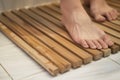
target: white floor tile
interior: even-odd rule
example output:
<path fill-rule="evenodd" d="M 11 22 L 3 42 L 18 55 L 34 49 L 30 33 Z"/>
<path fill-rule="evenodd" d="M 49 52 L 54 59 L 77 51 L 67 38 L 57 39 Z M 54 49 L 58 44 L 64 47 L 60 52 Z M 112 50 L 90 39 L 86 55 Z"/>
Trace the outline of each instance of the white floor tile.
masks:
<path fill-rule="evenodd" d="M 5 71 L 0 65 L 0 80 L 11 80 L 11 79 L 8 75 L 6 71 L 5 73 Z"/>
<path fill-rule="evenodd" d="M 110 56 L 108 57 L 110 58 L 117 63 L 120 64 L 120 52 L 117 53 Z"/>
<path fill-rule="evenodd" d="M 27 53 L 25 53 L 17 47 L 14 45 L 10 45 L 8 46 L 4 46 L 6 47 L 2 48 L 2 50 L 0 49 L 1 50 L 0 55 L 0 62 L 4 67 L 10 74 L 13 78 L 14 79 L 16 80 L 19 79 L 30 76 L 34 74 L 39 73 L 44 70 L 33 60 L 27 55 L 25 54 Z"/>
<path fill-rule="evenodd" d="M 13 44 L 8 44 L 10 45 L 7 45 L 0 47 L 0 57 L 5 57 L 6 56 L 7 57 L 8 55 L 8 57 L 12 55 L 15 55 L 16 53 L 16 55 L 21 53 L 18 53 L 22 50 L 18 49 L 18 47 L 17 46 Z M 1 58 L 0 59 L 1 61 Z"/>
<path fill-rule="evenodd" d="M 44 80 L 119 80 L 120 78 L 119 73 L 120 75 L 120 66 L 114 62 L 109 59 L 106 58 L 98 61 L 96 61 L 91 63 L 80 68 L 72 70 L 68 72 L 61 75 L 59 75 L 56 77 L 52 77 L 48 74 L 45 72 L 40 73 L 38 74 L 25 79 L 21 79 L 24 80 L 41 80 L 39 79 Z"/>
<path fill-rule="evenodd" d="M 0 47 L 3 47 L 4 46 L 12 43 L 9 39 L 0 32 Z"/>

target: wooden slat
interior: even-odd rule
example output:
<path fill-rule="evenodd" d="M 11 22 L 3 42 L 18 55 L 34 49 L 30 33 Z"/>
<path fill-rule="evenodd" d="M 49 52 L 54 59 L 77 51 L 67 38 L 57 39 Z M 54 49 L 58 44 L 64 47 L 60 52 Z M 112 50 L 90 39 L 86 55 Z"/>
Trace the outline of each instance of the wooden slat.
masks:
<path fill-rule="evenodd" d="M 106 26 L 119 32 L 120 32 L 120 30 L 119 26 L 107 21 L 100 24 L 104 24 L 102 25 Z M 112 22 L 113 22 L 113 21 L 112 20 Z M 117 20 L 117 22 L 118 22 L 118 21 Z M 115 23 L 115 22 L 114 21 L 114 23 Z"/>
<path fill-rule="evenodd" d="M 38 9 L 43 10 L 43 11 L 47 9 L 47 11 L 46 12 L 50 15 L 55 18 L 61 20 L 61 15 L 51 10 L 47 7 L 45 6 L 41 6 L 43 7 L 38 7 Z M 59 10 L 60 10 L 60 9 L 59 8 Z M 55 16 L 53 16 L 53 15 L 54 15 Z"/>
<path fill-rule="evenodd" d="M 70 63 L 68 62 L 63 58 L 57 54 L 45 45 L 36 39 L 28 33 L 25 31 L 19 26 L 15 24 L 14 25 L 12 21 L 12 23 L 7 19 L 3 16 L 1 14 L 0 19 L 0 21 L 6 25 L 8 26 L 6 27 L 8 27 L 18 35 L 24 40 L 38 51 L 43 55 L 49 59 L 55 64 L 59 67 L 61 73 L 68 71 L 70 68 Z"/>
<path fill-rule="evenodd" d="M 113 23 L 117 25 L 118 26 L 120 26 L 120 21 L 118 20 L 113 20 L 115 21 L 110 21 Z M 120 29 L 120 28 L 119 27 L 119 29 Z M 120 31 L 119 30 L 119 32 L 120 32 Z"/>
<path fill-rule="evenodd" d="M 112 52 L 113 49 L 108 48 L 106 49 L 101 49 L 100 51 L 104 52 L 103 53 L 103 57 L 106 57 L 110 55 L 113 51 Z"/>
<path fill-rule="evenodd" d="M 73 68 L 77 68 L 77 67 L 81 66 L 82 62 L 82 60 L 73 54 L 71 54 L 73 53 L 69 51 L 54 41 L 46 36 L 41 32 L 36 29 L 30 25 L 26 23 L 23 23 L 25 22 L 13 14 L 9 12 L 5 12 L 4 15 L 8 17 L 10 19 L 18 24 L 27 31 L 36 37 L 41 40 L 46 44 L 57 52 L 63 57 L 69 61 L 72 65 Z"/>
<path fill-rule="evenodd" d="M 0 30 L 10 39 L 15 43 L 18 45 L 16 46 L 18 46 L 22 49 L 31 57 L 38 63 L 43 67 L 45 68 L 43 69 L 46 69 L 50 74 L 54 76 L 58 74 L 59 71 L 57 66 L 56 66 L 50 61 L 46 58 L 40 54 L 28 44 L 18 36 L 5 26 L 4 25 L 0 23 Z"/>
<path fill-rule="evenodd" d="M 59 25 L 57 26 L 62 26 L 61 21 L 60 21 L 53 17 L 48 14 L 47 14 L 43 11 L 40 10 L 36 8 L 31 8 L 29 9 L 40 16 L 41 16 L 45 18 L 49 21 L 54 22 L 54 24 Z"/>
<path fill-rule="evenodd" d="M 113 50 L 111 50 L 113 54 L 118 53 L 116 52 L 120 51 L 120 49 L 119 45 L 114 45 L 110 48 Z"/>
<path fill-rule="evenodd" d="M 120 4 L 120 1 L 118 0 L 106 0 L 117 4 Z"/>
<path fill-rule="evenodd" d="M 108 1 L 108 3 L 115 6 L 116 7 L 120 8 L 120 5 L 110 1 Z"/>
<path fill-rule="evenodd" d="M 50 37 L 54 40 L 62 45 L 74 53 L 82 59 L 83 59 L 83 63 L 86 63 L 84 64 L 91 62 L 92 60 L 92 56 L 83 50 L 77 47 L 65 39 L 58 35 L 54 32 L 42 25 L 31 18 L 24 14 L 19 12 L 14 11 L 15 14 L 19 16 L 30 24 L 34 27 L 36 28 L 45 34 Z M 42 19 L 41 21 L 43 21 Z M 46 22 L 45 24 L 47 24 Z M 31 16 L 31 13 L 30 14 Z"/>
<path fill-rule="evenodd" d="M 52 9 L 58 13 L 58 14 L 62 14 L 60 12 L 62 11 L 56 6 L 55 5 L 57 4 L 53 4 L 49 6 L 45 6 Z"/>

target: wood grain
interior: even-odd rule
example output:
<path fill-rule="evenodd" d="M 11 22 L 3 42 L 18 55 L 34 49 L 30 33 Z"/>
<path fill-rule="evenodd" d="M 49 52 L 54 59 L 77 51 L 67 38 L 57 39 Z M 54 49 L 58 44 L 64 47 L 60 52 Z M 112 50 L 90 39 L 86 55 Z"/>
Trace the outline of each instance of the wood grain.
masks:
<path fill-rule="evenodd" d="M 18 35 L 24 40 L 38 51 L 47 58 L 51 60 L 51 61 L 59 67 L 61 73 L 66 72 L 64 71 L 68 71 L 69 68 L 70 70 L 70 63 L 63 58 L 57 54 L 56 55 L 54 51 L 53 51 L 45 45 L 36 39 L 28 33 L 22 29 L 22 28 L 15 24 L 11 23 L 10 22 L 10 21 L 3 16 L 1 14 L 0 18 L 0 22 L 1 20 L 6 26 L 7 24 L 7 28 L 8 27 Z"/>
<path fill-rule="evenodd" d="M 5 26 L 4 25 L 0 23 L 0 30 L 3 31 L 4 34 L 15 43 L 18 45 L 16 46 L 19 46 L 21 48 L 29 55 L 43 67 L 52 75 L 54 76 L 58 74 L 59 71 L 57 66 L 56 66 L 50 61 L 46 58 L 40 54 L 28 44 L 18 36 Z"/>
<path fill-rule="evenodd" d="M 13 21 L 20 25 L 22 27 L 27 31 L 33 35 L 40 40 L 42 40 L 45 44 L 49 46 L 57 52 L 63 57 L 69 61 L 70 62 L 71 62 L 73 68 L 77 68 L 77 67 L 81 66 L 82 62 L 82 60 L 80 59 L 69 51 L 70 50 L 65 49 L 65 48 L 54 41 L 45 35 L 41 32 L 31 26 L 31 25 L 24 23 L 24 21 L 23 21 L 19 18 L 13 14 L 9 12 L 10 13 L 6 12 L 8 13 L 4 13 L 5 15 Z"/>

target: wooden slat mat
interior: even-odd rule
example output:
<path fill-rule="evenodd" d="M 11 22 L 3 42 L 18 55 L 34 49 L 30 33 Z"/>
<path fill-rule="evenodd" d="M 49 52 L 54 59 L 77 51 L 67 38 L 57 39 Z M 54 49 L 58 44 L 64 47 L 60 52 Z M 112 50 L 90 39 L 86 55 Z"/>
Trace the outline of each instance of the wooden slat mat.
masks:
<path fill-rule="evenodd" d="M 85 49 L 83 48 L 79 45 L 75 44 L 68 34 L 66 30 L 59 20 L 61 20 L 61 16 L 59 4 L 49 4 L 51 5 L 47 5 L 29 8 L 27 9 L 23 9 L 15 10 L 4 12 L 1 14 L 0 15 L 0 22 L 1 20 L 0 26 L 0 30 L 10 39 L 18 46 L 23 50 L 31 57 L 37 62 L 47 71 L 52 75 L 54 76 L 58 74 L 59 73 L 63 73 L 69 70 L 71 69 L 69 68 L 77 68 L 84 64 L 90 63 L 93 60 L 98 60 L 102 58 L 102 57 L 106 57 L 110 55 L 112 53 L 117 53 L 115 52 L 119 51 L 120 43 L 120 16 L 117 20 L 110 22 L 107 21 L 102 23 L 96 23 L 95 21 L 95 24 L 106 32 L 116 44 L 107 49 L 96 50 L 90 49 Z M 120 11 L 120 8 L 119 3 L 114 0 L 108 0 L 110 1 L 109 4 L 114 7 L 119 11 Z"/>

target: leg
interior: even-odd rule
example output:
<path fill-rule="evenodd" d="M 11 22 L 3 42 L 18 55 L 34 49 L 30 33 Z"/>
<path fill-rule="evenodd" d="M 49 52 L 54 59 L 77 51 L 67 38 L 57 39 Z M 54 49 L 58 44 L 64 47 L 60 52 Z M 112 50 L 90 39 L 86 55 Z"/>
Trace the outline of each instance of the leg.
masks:
<path fill-rule="evenodd" d="M 85 3 L 89 4 L 90 6 L 91 15 L 95 18 L 96 21 L 103 21 L 107 20 L 112 21 L 110 20 L 115 20 L 119 14 L 118 14 L 117 10 L 114 9 L 107 4 L 105 0 L 85 0 Z"/>
<path fill-rule="evenodd" d="M 80 0 L 61 0 L 61 9 L 63 16 L 62 21 L 69 33 L 74 41 L 79 44 L 86 48 L 94 48 L 92 49 L 98 48 L 96 49 L 107 48 L 109 46 L 113 45 L 113 43 L 102 30 L 95 26 L 93 22 L 91 20 L 89 16 L 88 16 L 81 3 Z M 107 39 L 107 43 L 106 41 Z"/>

